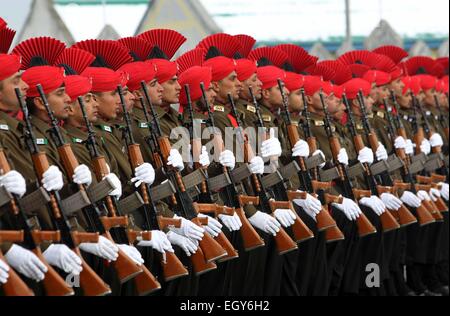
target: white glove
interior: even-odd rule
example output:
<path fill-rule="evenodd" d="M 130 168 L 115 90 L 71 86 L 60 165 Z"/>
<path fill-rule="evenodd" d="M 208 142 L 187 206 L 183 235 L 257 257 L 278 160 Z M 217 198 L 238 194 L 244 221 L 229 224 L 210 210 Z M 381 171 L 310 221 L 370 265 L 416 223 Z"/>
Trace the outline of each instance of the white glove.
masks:
<path fill-rule="evenodd" d="M 264 162 L 262 158 L 258 156 L 255 156 L 255 157 L 251 159 L 249 166 L 251 173 L 256 174 L 264 174 Z"/>
<path fill-rule="evenodd" d="M 414 146 L 412 141 L 410 140 L 412 139 L 407 139 L 406 142 L 405 153 L 408 155 L 413 155 L 414 153 Z"/>
<path fill-rule="evenodd" d="M 167 165 L 169 165 L 179 170 L 180 171 L 182 171 L 184 168 L 183 158 L 182 157 L 178 150 L 174 149 L 171 149 L 170 154 L 168 158 Z"/>
<path fill-rule="evenodd" d="M 347 218 L 347 219 L 351 221 L 355 220 L 359 217 L 362 212 L 357 204 L 352 200 L 347 198 L 343 198 L 343 202 L 341 204 L 335 203 L 331 204 L 339 210 L 342 211 Z"/>
<path fill-rule="evenodd" d="M 151 239 L 150 241 L 144 240 L 140 241 L 137 245 L 143 247 L 151 247 L 159 252 L 163 254 L 166 252 L 170 252 L 173 253 L 174 251 L 169 240 L 168 241 L 166 234 L 163 232 L 158 230 L 154 230 L 150 233 L 152 233 Z"/>
<path fill-rule="evenodd" d="M 441 188 L 440 193 L 443 198 L 448 201 L 449 199 L 449 185 L 448 183 L 440 182 Z"/>
<path fill-rule="evenodd" d="M 184 252 L 185 252 L 187 256 L 190 256 L 196 252 L 198 248 L 198 241 L 196 240 L 192 240 L 188 238 L 170 231 L 167 234 L 167 238 L 170 242 L 172 245 L 176 245 L 182 248 Z"/>
<path fill-rule="evenodd" d="M 116 174 L 112 173 L 109 173 L 108 175 L 103 178 L 103 180 L 107 178 L 108 179 L 111 181 L 115 189 L 111 192 L 109 194 L 110 196 L 114 196 L 116 199 L 120 199 L 120 198 L 122 194 L 122 186 L 120 181 Z"/>
<path fill-rule="evenodd" d="M 84 185 L 89 186 L 92 182 L 92 175 L 89 169 L 86 165 L 82 164 L 77 167 L 74 170 L 73 178 L 73 182 L 80 185 Z"/>
<path fill-rule="evenodd" d="M 289 227 L 294 224 L 296 217 L 292 210 L 290 209 L 276 209 L 274 212 L 275 217 L 285 228 Z"/>
<path fill-rule="evenodd" d="M 8 278 L 9 278 L 9 274 L 8 272 L 10 268 L 9 267 L 4 261 L 0 260 L 0 284 L 4 284 L 6 283 Z"/>
<path fill-rule="evenodd" d="M 322 206 L 320 201 L 316 198 L 309 194 L 308 193 L 306 199 L 294 199 L 293 202 L 294 203 L 302 208 L 308 215 L 314 219 L 316 218 L 317 214 L 319 214 L 322 209 Z"/>
<path fill-rule="evenodd" d="M 433 202 L 436 202 L 438 198 L 442 197 L 441 196 L 440 191 L 438 189 L 432 188 L 431 187 L 429 194 L 429 195 Z"/>
<path fill-rule="evenodd" d="M 363 164 L 365 163 L 372 164 L 374 160 L 374 156 L 372 150 L 367 147 L 365 147 L 359 151 L 357 160 Z"/>
<path fill-rule="evenodd" d="M 437 133 L 433 133 L 429 140 L 431 147 L 443 146 L 444 144 L 442 137 Z"/>
<path fill-rule="evenodd" d="M 378 161 L 387 160 L 388 158 L 388 154 L 386 149 L 384 145 L 379 142 L 379 145 L 377 149 L 375 154 Z"/>
<path fill-rule="evenodd" d="M 417 197 L 422 201 L 431 201 L 431 198 L 427 192 L 423 190 L 421 190 L 417 192 Z"/>
<path fill-rule="evenodd" d="M 407 145 L 406 141 L 402 136 L 399 136 L 395 139 L 394 143 L 394 147 L 397 149 L 406 149 Z"/>
<path fill-rule="evenodd" d="M 373 195 L 368 198 L 366 197 L 361 198 L 359 201 L 360 204 L 368 207 L 371 209 L 379 216 L 385 212 L 386 211 L 386 207 L 382 201 L 381 199 L 376 196 Z"/>
<path fill-rule="evenodd" d="M 199 156 L 199 162 L 201 166 L 206 168 L 207 167 L 210 165 L 210 161 L 208 152 L 207 151 L 206 146 L 202 146 L 201 154 Z"/>
<path fill-rule="evenodd" d="M 152 165 L 148 163 L 145 163 L 134 169 L 135 177 L 131 179 L 131 182 L 135 184 L 135 187 L 138 187 L 143 183 L 150 185 L 152 185 L 155 179 L 155 173 L 154 169 Z"/>
<path fill-rule="evenodd" d="M 34 253 L 20 246 L 13 244 L 9 250 L 4 256 L 9 266 L 13 268 L 25 276 L 38 282 L 43 280 L 45 278 L 45 274 L 48 270 L 46 266 L 39 259 Z"/>
<path fill-rule="evenodd" d="M 181 224 L 180 228 L 172 227 L 168 228 L 172 231 L 180 235 L 184 236 L 193 240 L 197 240 L 198 241 L 202 240 L 204 234 L 204 230 L 203 228 L 184 218 L 176 215 L 175 214 L 174 218 L 179 219 L 181 219 Z"/>
<path fill-rule="evenodd" d="M 301 157 L 305 158 L 309 157 L 310 152 L 308 143 L 307 142 L 303 140 L 299 140 L 295 145 L 292 150 L 293 154 L 291 155 L 294 157 Z"/>
<path fill-rule="evenodd" d="M 252 217 L 248 218 L 249 222 L 254 226 L 259 229 L 265 232 L 274 236 L 280 231 L 281 224 L 273 217 L 267 214 L 260 211 L 257 211 Z"/>
<path fill-rule="evenodd" d="M 321 155 L 323 159 L 323 161 L 326 161 L 326 158 L 323 152 L 319 149 L 317 149 L 312 155 L 312 156 Z M 319 165 L 320 169 L 322 169 L 325 165 L 326 163 L 324 162 Z"/>
<path fill-rule="evenodd" d="M 348 166 L 349 162 L 349 158 L 345 148 L 341 148 L 337 157 L 338 162 L 346 166 Z"/>
<path fill-rule="evenodd" d="M 382 193 L 380 197 L 382 201 L 389 210 L 398 210 L 401 206 L 403 204 L 401 200 L 395 196 L 389 193 Z"/>
<path fill-rule="evenodd" d="M 48 191 L 58 191 L 62 189 L 64 185 L 63 179 L 63 175 L 59 168 L 53 165 L 48 168 L 48 170 L 43 174 L 42 183 L 43 187 Z"/>
<path fill-rule="evenodd" d="M 276 139 L 275 136 L 275 132 L 271 127 L 270 132 L 270 138 L 262 143 L 261 146 L 261 154 L 263 158 L 271 157 L 274 156 L 278 157 L 281 155 L 282 151 L 281 144 L 277 137 Z"/>
<path fill-rule="evenodd" d="M 229 150 L 225 150 L 220 154 L 219 159 L 220 164 L 221 164 L 226 167 L 230 168 L 230 170 L 233 170 L 235 168 L 236 160 L 234 154 Z"/>
<path fill-rule="evenodd" d="M 197 216 L 197 217 L 202 218 L 208 218 L 208 224 L 203 226 L 206 232 L 212 236 L 213 237 L 217 237 L 221 231 L 222 227 L 222 224 L 214 218 L 204 214 L 200 213 Z"/>
<path fill-rule="evenodd" d="M 144 263 L 144 259 L 143 259 L 141 254 L 135 247 L 125 244 L 117 244 L 118 248 L 126 254 L 129 258 L 139 266 L 140 266 Z"/>
<path fill-rule="evenodd" d="M 26 190 L 26 185 L 24 177 L 18 172 L 14 170 L 8 172 L 2 176 L 0 176 L 0 186 L 4 186 L 7 191 L 18 196 L 20 198 L 25 194 Z"/>
<path fill-rule="evenodd" d="M 231 216 L 229 215 L 219 214 L 218 217 L 223 223 L 230 231 L 238 231 L 242 227 L 242 223 L 237 213 L 235 213 Z"/>
<path fill-rule="evenodd" d="M 99 236 L 99 241 L 96 243 L 81 243 L 78 247 L 82 250 L 109 261 L 116 261 L 118 257 L 118 253 L 119 249 L 116 244 L 112 242 L 108 239 L 102 236 Z"/>
<path fill-rule="evenodd" d="M 46 259 L 49 264 L 57 267 L 68 273 L 75 275 L 79 275 L 83 269 L 82 266 L 82 262 L 81 258 L 65 245 L 61 244 L 51 244 L 43 254 L 44 258 Z"/>
<path fill-rule="evenodd" d="M 421 204 L 421 200 L 413 193 L 409 191 L 404 191 L 404 192 L 400 198 L 402 202 L 406 204 L 407 206 L 415 208 L 419 207 Z"/>
<path fill-rule="evenodd" d="M 425 154 L 426 155 L 428 155 L 431 151 L 431 146 L 430 142 L 426 139 L 424 139 L 421 144 L 420 146 L 421 152 Z"/>

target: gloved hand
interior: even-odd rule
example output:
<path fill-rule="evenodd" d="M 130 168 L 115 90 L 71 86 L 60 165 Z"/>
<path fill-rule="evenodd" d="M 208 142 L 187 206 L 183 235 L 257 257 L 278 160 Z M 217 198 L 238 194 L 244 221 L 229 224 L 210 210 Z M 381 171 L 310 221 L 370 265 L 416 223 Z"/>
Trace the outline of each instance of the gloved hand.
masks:
<path fill-rule="evenodd" d="M 444 144 L 442 137 L 437 133 L 433 133 L 429 140 L 431 147 L 434 147 L 443 146 Z"/>
<path fill-rule="evenodd" d="M 421 200 L 413 193 L 409 191 L 404 191 L 404 192 L 400 198 L 402 202 L 406 204 L 407 206 L 415 208 L 419 207 L 421 204 Z"/>
<path fill-rule="evenodd" d="M 144 265 L 144 259 L 143 259 L 141 254 L 135 247 L 125 244 L 117 244 L 118 248 L 128 256 L 134 262 L 139 266 L 141 266 L 143 263 Z"/>
<path fill-rule="evenodd" d="M 359 204 L 369 207 L 371 209 L 379 216 L 385 212 L 386 211 L 386 207 L 382 201 L 377 196 L 373 195 L 369 197 L 364 197 L 359 200 Z"/>
<path fill-rule="evenodd" d="M 8 192 L 16 195 L 20 198 L 25 194 L 26 190 L 26 183 L 24 177 L 18 172 L 14 170 L 12 170 L 1 176 L 0 177 L 0 186 L 4 186 L 5 188 Z"/>
<path fill-rule="evenodd" d="M 181 224 L 180 228 L 172 227 L 168 228 L 172 231 L 180 235 L 184 236 L 193 240 L 197 240 L 198 241 L 202 240 L 204 233 L 204 229 L 201 227 L 182 217 L 176 216 L 175 214 L 174 218 L 179 219 L 181 219 Z"/>
<path fill-rule="evenodd" d="M 429 195 L 426 191 L 422 190 L 419 190 L 417 193 L 417 197 L 422 201 L 426 200 L 427 201 L 431 201 L 431 199 Z"/>
<path fill-rule="evenodd" d="M 206 168 L 210 165 L 210 161 L 208 152 L 207 151 L 206 146 L 202 146 L 201 154 L 199 156 L 199 162 L 202 167 Z"/>
<path fill-rule="evenodd" d="M 6 283 L 8 278 L 9 278 L 9 273 L 8 273 L 10 268 L 8 266 L 4 261 L 0 260 L 0 285 Z"/>
<path fill-rule="evenodd" d="M 198 241 L 196 240 L 192 240 L 188 238 L 170 231 L 167 233 L 167 237 L 171 244 L 174 245 L 181 247 L 188 257 L 195 253 L 197 251 L 198 247 Z"/>
<path fill-rule="evenodd" d="M 170 252 L 173 253 L 174 251 L 169 240 L 168 241 L 166 234 L 163 232 L 158 230 L 155 230 L 151 231 L 152 235 L 150 241 L 144 240 L 140 241 L 137 245 L 143 247 L 151 247 L 159 252 L 163 254 L 166 252 Z"/>
<path fill-rule="evenodd" d="M 131 179 L 131 182 L 135 184 L 135 187 L 138 187 L 143 183 L 150 185 L 152 185 L 155 179 L 155 173 L 154 169 L 152 165 L 148 163 L 144 163 L 138 167 L 136 167 L 134 171 L 135 175 L 136 176 Z"/>
<path fill-rule="evenodd" d="M 238 231 L 242 227 L 242 223 L 237 213 L 235 213 L 231 216 L 229 215 L 219 214 L 218 217 L 228 229 L 228 230 L 233 231 Z"/>
<path fill-rule="evenodd" d="M 316 198 L 309 194 L 308 193 L 306 199 L 294 199 L 293 202 L 294 203 L 302 208 L 308 215 L 314 219 L 316 218 L 317 214 L 319 214 L 322 209 L 322 206 L 320 201 Z"/>
<path fill-rule="evenodd" d="M 325 163 L 326 159 L 326 158 L 323 152 L 319 149 L 317 149 L 312 155 L 312 156 L 321 155 L 323 159 L 324 162 L 319 165 L 320 169 L 321 169 L 325 166 L 326 162 Z"/>
<path fill-rule="evenodd" d="M 62 172 L 60 171 L 58 167 L 52 165 L 43 173 L 42 184 L 45 190 L 50 191 L 58 191 L 62 189 L 64 185 L 63 176 Z"/>
<path fill-rule="evenodd" d="M 86 165 L 82 164 L 81 164 L 74 169 L 73 180 L 73 182 L 80 185 L 84 185 L 89 186 L 92 182 L 92 177 L 91 173 L 89 169 Z"/>
<path fill-rule="evenodd" d="M 41 281 L 45 278 L 45 274 L 48 270 L 46 266 L 39 259 L 34 253 L 20 246 L 13 244 L 9 250 L 4 256 L 9 266 L 13 268 L 25 276 L 37 282 Z"/>
<path fill-rule="evenodd" d="M 394 147 L 397 149 L 405 149 L 407 145 L 406 141 L 402 136 L 398 136 L 395 140 L 394 143 Z"/>
<path fill-rule="evenodd" d="M 379 145 L 376 151 L 375 155 L 378 161 L 387 160 L 388 158 L 388 154 L 386 149 L 384 145 L 379 142 Z"/>
<path fill-rule="evenodd" d="M 202 218 L 208 218 L 208 224 L 203 226 L 206 232 L 210 234 L 213 237 L 217 237 L 221 231 L 222 227 L 222 224 L 214 218 L 204 214 L 200 213 L 196 216 Z"/>
<path fill-rule="evenodd" d="M 281 145 L 278 139 L 279 138 L 275 138 L 275 132 L 271 127 L 270 132 L 270 138 L 262 143 L 261 146 L 261 154 L 263 158 L 271 157 L 274 156 L 278 157 L 281 155 L 282 151 Z"/>
<path fill-rule="evenodd" d="M 347 219 L 351 221 L 355 220 L 359 217 L 362 212 L 357 204 L 352 200 L 347 198 L 343 198 L 343 202 L 340 204 L 336 203 L 332 203 L 332 206 L 336 207 L 338 210 L 342 211 L 347 218 Z"/>
<path fill-rule="evenodd" d="M 294 224 L 296 217 L 292 210 L 290 209 L 277 209 L 274 211 L 274 215 L 276 219 L 280 222 L 282 226 L 286 228 L 289 227 Z"/>
<path fill-rule="evenodd" d="M 170 154 L 168 158 L 167 165 L 171 166 L 177 169 L 179 170 L 177 171 L 182 171 L 184 168 L 183 158 L 182 157 L 178 150 L 174 149 L 171 149 Z"/>
<path fill-rule="evenodd" d="M 403 204 L 401 200 L 395 196 L 389 193 L 382 193 L 380 196 L 380 197 L 382 201 L 389 210 L 398 210 L 401 206 Z"/>
<path fill-rule="evenodd" d="M 421 152 L 425 154 L 426 155 L 430 154 L 431 150 L 431 146 L 430 142 L 426 139 L 424 139 L 421 144 L 420 146 Z"/>
<path fill-rule="evenodd" d="M 65 245 L 61 244 L 51 244 L 46 250 L 43 254 L 44 257 L 49 264 L 57 267 L 68 273 L 75 275 L 79 275 L 83 269 L 82 266 L 82 262 L 81 258 Z"/>
<path fill-rule="evenodd" d="M 345 148 L 341 148 L 337 157 L 338 162 L 346 166 L 348 166 L 349 162 L 349 158 Z"/>
<path fill-rule="evenodd" d="M 440 190 L 433 188 L 431 188 L 429 194 L 429 195 L 433 202 L 436 202 L 438 198 L 440 198 L 441 197 Z"/>
<path fill-rule="evenodd" d="M 413 155 L 414 153 L 414 145 L 412 141 L 410 140 L 412 139 L 407 139 L 406 142 L 405 153 L 408 155 Z"/>
<path fill-rule="evenodd" d="M 249 166 L 250 171 L 254 174 L 264 174 L 264 162 L 262 158 L 258 156 L 256 156 L 251 159 Z"/>
<path fill-rule="evenodd" d="M 220 164 L 221 164 L 226 167 L 230 168 L 230 170 L 233 170 L 235 167 L 236 160 L 234 154 L 229 150 L 225 150 L 220 154 L 219 159 Z"/>
<path fill-rule="evenodd" d="M 110 173 L 104 177 L 103 180 L 107 178 L 108 179 L 111 181 L 115 189 L 111 192 L 109 194 L 110 196 L 114 196 L 116 199 L 120 199 L 120 198 L 122 194 L 122 186 L 120 181 L 118 177 L 113 173 Z"/>
<path fill-rule="evenodd" d="M 310 152 L 308 143 L 307 142 L 303 140 L 299 140 L 292 149 L 292 156 L 295 157 L 301 157 L 305 158 L 309 157 Z"/>
<path fill-rule="evenodd" d="M 440 192 L 442 197 L 447 201 L 449 200 L 449 185 L 448 183 L 440 182 L 441 188 Z"/>
<path fill-rule="evenodd" d="M 116 244 L 112 242 L 108 239 L 100 235 L 98 243 L 81 243 L 78 247 L 82 250 L 109 261 L 116 261 L 118 257 L 118 253 L 119 249 Z"/>
<path fill-rule="evenodd" d="M 374 156 L 372 150 L 367 147 L 365 147 L 359 151 L 357 160 L 363 164 L 365 163 L 372 164 L 374 160 Z"/>
<path fill-rule="evenodd" d="M 249 218 L 248 219 L 251 224 L 257 228 L 265 232 L 274 236 L 280 231 L 281 224 L 273 217 L 267 214 L 260 211 L 257 211 L 254 215 Z"/>

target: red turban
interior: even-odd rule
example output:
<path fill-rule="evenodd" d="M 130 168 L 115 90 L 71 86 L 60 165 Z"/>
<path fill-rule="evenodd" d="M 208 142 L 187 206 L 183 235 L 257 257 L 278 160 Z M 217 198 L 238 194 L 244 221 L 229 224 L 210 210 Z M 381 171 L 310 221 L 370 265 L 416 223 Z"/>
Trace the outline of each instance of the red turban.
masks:
<path fill-rule="evenodd" d="M 49 94 L 62 86 L 65 78 L 64 73 L 64 69 L 62 68 L 50 66 L 38 66 L 27 69 L 24 73 L 22 79 L 29 85 L 29 89 L 27 92 L 27 97 L 38 97 L 39 93 L 36 87 L 39 84 L 41 84 L 45 94 Z"/>
<path fill-rule="evenodd" d="M 199 84 L 203 82 L 206 90 L 209 89 L 211 83 L 212 77 L 211 68 L 207 67 L 194 66 L 188 69 L 182 73 L 179 77 L 179 82 L 182 87 L 180 95 L 180 105 L 187 105 L 187 98 L 184 87 L 185 85 L 189 85 L 192 103 L 202 98 L 202 92 Z"/>
<path fill-rule="evenodd" d="M 164 59 L 153 59 L 149 61 L 152 63 L 156 66 L 156 76 L 160 84 L 164 84 L 163 83 L 168 81 L 178 74 L 178 66 L 176 62 L 172 62 Z"/>
<path fill-rule="evenodd" d="M 128 80 L 127 85 L 130 91 L 134 91 L 139 90 L 141 86 L 141 82 L 143 81 L 147 83 L 151 81 L 155 78 L 156 74 L 156 67 L 150 62 L 134 62 L 127 64 L 123 65 L 119 70 L 127 74 L 128 76 Z"/>
<path fill-rule="evenodd" d="M 262 83 L 263 84 L 262 88 L 265 89 L 269 89 L 273 87 L 278 85 L 278 79 L 280 79 L 284 81 L 286 76 L 285 72 L 279 68 L 274 66 L 263 66 L 265 67 L 261 67 L 257 68 L 257 75 L 259 79 Z"/>
<path fill-rule="evenodd" d="M 257 67 L 256 62 L 248 59 L 239 59 L 237 60 L 236 61 L 236 71 L 238 76 L 238 80 L 242 82 L 248 79 L 254 74 L 256 73 L 257 69 Z"/>
<path fill-rule="evenodd" d="M 92 92 L 107 92 L 116 90 L 119 85 L 126 86 L 128 79 L 127 74 L 121 71 L 114 71 L 108 68 L 98 67 L 88 67 L 81 75 L 92 79 Z"/>
<path fill-rule="evenodd" d="M 354 78 L 343 84 L 342 87 L 348 99 L 356 99 L 356 98 L 358 94 L 361 90 L 364 96 L 368 96 L 370 94 L 371 90 L 371 85 L 368 81 L 358 78 Z"/>
<path fill-rule="evenodd" d="M 67 76 L 64 80 L 66 93 L 68 94 L 71 99 L 72 103 L 73 102 L 80 96 L 86 95 L 88 93 L 92 90 L 92 80 L 89 78 L 83 76 L 77 75 L 73 75 L 71 76 Z"/>
<path fill-rule="evenodd" d="M 298 90 L 303 87 L 304 83 L 304 76 L 291 72 L 286 72 L 286 77 L 284 81 L 286 88 L 290 91 L 294 91 Z"/>
<path fill-rule="evenodd" d="M 11 54 L 11 55 L 4 54 L 0 54 L 0 81 L 1 81 L 13 75 L 19 71 L 21 67 L 21 64 L 20 57 L 16 55 Z"/>
<path fill-rule="evenodd" d="M 366 72 L 362 78 L 370 83 L 375 83 L 377 87 L 389 84 L 391 81 L 391 75 L 388 73 L 382 71 L 374 70 L 370 70 Z"/>
<path fill-rule="evenodd" d="M 226 57 L 221 56 L 217 57 L 216 57 L 206 60 L 203 65 L 205 67 L 210 67 L 212 70 L 212 81 L 216 82 L 222 80 L 228 76 L 234 71 L 236 70 L 236 62 L 232 59 Z"/>

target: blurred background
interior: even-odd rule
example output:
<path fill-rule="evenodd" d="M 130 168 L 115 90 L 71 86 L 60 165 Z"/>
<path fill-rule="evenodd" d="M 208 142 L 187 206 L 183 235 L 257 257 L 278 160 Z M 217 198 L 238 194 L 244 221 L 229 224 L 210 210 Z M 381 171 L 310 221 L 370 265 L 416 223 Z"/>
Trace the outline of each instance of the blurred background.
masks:
<path fill-rule="evenodd" d="M 371 49 L 381 45 L 393 44 L 404 47 L 412 56 L 425 55 L 437 57 L 449 55 L 449 0 L 246 0 L 14 0 L 12 5 L 3 7 L 0 14 L 17 33 L 15 43 L 36 36 L 51 36 L 71 44 L 78 41 L 91 38 L 110 39 L 132 36 L 153 28 L 170 28 L 178 31 L 189 39 L 177 54 L 192 48 L 205 36 L 213 33 L 224 32 L 234 35 L 239 34 L 247 34 L 252 36 L 258 41 L 257 46 L 274 45 L 283 42 L 290 42 L 300 45 L 321 59 L 331 59 L 353 49 Z"/>

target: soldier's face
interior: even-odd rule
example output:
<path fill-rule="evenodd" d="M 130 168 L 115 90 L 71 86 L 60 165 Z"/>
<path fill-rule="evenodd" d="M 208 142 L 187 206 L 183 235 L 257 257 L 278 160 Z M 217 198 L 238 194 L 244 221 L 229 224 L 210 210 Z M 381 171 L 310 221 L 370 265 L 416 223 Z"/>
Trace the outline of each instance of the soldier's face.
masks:
<path fill-rule="evenodd" d="M 282 107 L 283 105 L 283 100 L 282 95 L 278 86 L 278 85 L 269 89 L 263 89 L 262 96 L 265 103 L 266 104 L 270 106 L 271 111 L 275 111 Z M 283 87 L 283 91 L 285 96 L 289 96 L 289 91 L 284 85 Z"/>
<path fill-rule="evenodd" d="M 89 93 L 83 96 L 82 96 L 86 113 L 87 119 L 91 122 L 95 123 L 98 119 L 98 104 L 95 96 L 91 93 Z M 75 121 L 81 125 L 85 125 L 82 111 L 78 100 L 76 100 L 70 104 L 70 108 L 69 113 L 70 118 Z"/>
<path fill-rule="evenodd" d="M 257 76 L 256 72 L 248 79 L 242 82 L 242 89 L 240 94 L 240 98 L 246 100 L 252 101 L 252 99 L 250 95 L 250 86 L 256 99 L 258 100 L 261 98 L 262 88 L 262 83 Z"/>
<path fill-rule="evenodd" d="M 447 98 L 445 93 L 438 93 L 438 96 L 439 102 L 441 106 L 442 107 L 448 109 L 449 106 L 448 102 L 448 98 Z"/>
<path fill-rule="evenodd" d="M 390 83 L 390 89 L 391 89 L 395 92 L 396 96 L 401 96 L 405 85 L 401 79 L 399 78 Z"/>
<path fill-rule="evenodd" d="M 289 102 L 289 106 L 291 111 L 296 112 L 301 112 L 304 107 L 301 91 L 299 88 L 298 90 L 292 91 L 289 95 L 289 99 L 288 97 Z"/>
<path fill-rule="evenodd" d="M 68 118 L 69 116 L 70 101 L 71 101 L 69 96 L 67 94 L 64 87 L 62 87 L 58 89 L 49 93 L 47 97 L 48 103 L 50 107 L 50 108 L 54 113 L 55 118 L 59 120 L 64 120 Z"/>
<path fill-rule="evenodd" d="M 331 115 L 332 115 L 340 111 L 341 111 L 342 107 L 341 106 L 342 102 L 341 101 L 338 97 L 333 94 L 335 93 L 331 93 L 327 96 L 326 97 L 326 101 L 328 105 L 328 109 Z M 320 101 L 320 95 L 319 97 L 319 103 Z"/>
<path fill-rule="evenodd" d="M 98 112 L 100 116 L 107 121 L 116 119 L 120 109 L 120 99 L 119 94 L 115 91 L 108 92 L 104 92 L 95 94 L 98 104 Z"/>
<path fill-rule="evenodd" d="M 159 106 L 162 104 L 163 100 L 163 89 L 156 79 L 155 79 L 148 83 L 147 86 L 149 96 L 153 104 Z"/>
<path fill-rule="evenodd" d="M 232 73 L 225 78 L 220 81 L 216 83 L 217 88 L 216 89 L 217 95 L 217 99 L 223 103 L 225 104 L 228 103 L 228 94 L 232 94 L 233 100 L 237 100 L 239 99 L 239 95 L 242 89 L 242 83 L 238 80 L 237 75 L 235 71 L 232 72 Z"/>
<path fill-rule="evenodd" d="M 132 112 L 132 110 L 135 104 L 136 99 L 133 93 L 130 92 L 128 88 L 124 88 L 124 97 L 126 105 L 126 108 L 128 112 Z"/>
<path fill-rule="evenodd" d="M 374 100 L 375 102 L 382 103 L 384 98 L 388 98 L 390 93 L 387 85 L 383 85 L 383 86 L 377 88 L 378 94 L 376 100 L 374 97 Z"/>
<path fill-rule="evenodd" d="M 15 88 L 19 88 L 24 99 L 25 100 L 27 89 L 28 91 L 29 87 L 22 79 L 22 74 L 19 72 L 8 78 L 7 78 L 0 82 L 0 109 L 7 111 L 17 111 L 21 108 L 15 94 Z"/>
<path fill-rule="evenodd" d="M 379 99 L 378 100 L 379 94 L 378 87 L 377 87 L 374 85 L 373 85 L 370 93 L 371 97 L 375 100 L 378 101 Z"/>
<path fill-rule="evenodd" d="M 207 91 L 206 89 L 206 98 L 207 98 L 210 105 L 214 104 L 216 96 L 217 96 L 217 94 L 211 85 Z"/>
<path fill-rule="evenodd" d="M 164 103 L 169 104 L 174 104 L 179 103 L 179 98 L 181 90 L 181 87 L 178 81 L 178 77 L 176 76 L 171 79 L 161 84 L 162 88 L 163 88 L 162 99 Z"/>
<path fill-rule="evenodd" d="M 423 101 L 424 103 L 425 104 L 429 106 L 435 106 L 434 97 L 434 95 L 436 92 L 434 88 L 433 89 L 429 89 L 424 92 L 424 97 Z"/>
<path fill-rule="evenodd" d="M 397 101 L 400 107 L 403 108 L 410 108 L 411 106 L 412 98 L 410 93 L 410 89 L 408 89 L 405 94 L 401 94 L 401 95 L 397 97 Z"/>

